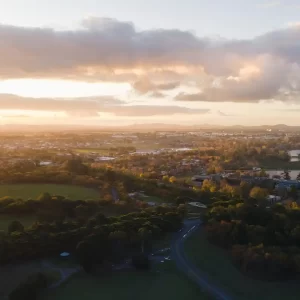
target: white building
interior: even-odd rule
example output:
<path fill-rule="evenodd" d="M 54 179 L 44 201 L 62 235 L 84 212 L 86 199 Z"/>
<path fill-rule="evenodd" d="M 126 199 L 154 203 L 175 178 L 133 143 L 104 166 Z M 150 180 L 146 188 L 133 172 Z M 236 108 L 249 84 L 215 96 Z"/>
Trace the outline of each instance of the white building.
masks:
<path fill-rule="evenodd" d="M 268 201 L 272 204 L 277 203 L 281 201 L 281 197 L 279 196 L 272 195 L 268 195 L 267 198 Z"/>

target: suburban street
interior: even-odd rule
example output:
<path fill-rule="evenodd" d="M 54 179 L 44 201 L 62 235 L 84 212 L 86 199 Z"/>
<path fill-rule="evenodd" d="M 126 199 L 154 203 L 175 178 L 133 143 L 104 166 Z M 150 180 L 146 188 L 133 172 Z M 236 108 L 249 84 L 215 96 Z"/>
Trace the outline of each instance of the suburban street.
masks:
<path fill-rule="evenodd" d="M 211 295 L 215 297 L 215 299 L 226 300 L 231 300 L 232 298 L 230 297 L 223 291 L 207 280 L 200 270 L 187 259 L 184 250 L 184 243 L 187 238 L 195 231 L 196 231 L 201 224 L 201 220 L 189 220 L 184 222 L 184 226 L 179 233 L 175 237 L 171 247 L 172 255 L 173 260 L 176 262 L 178 268 L 182 271 L 188 276 L 195 282 L 197 283 L 200 288 L 207 291 Z"/>

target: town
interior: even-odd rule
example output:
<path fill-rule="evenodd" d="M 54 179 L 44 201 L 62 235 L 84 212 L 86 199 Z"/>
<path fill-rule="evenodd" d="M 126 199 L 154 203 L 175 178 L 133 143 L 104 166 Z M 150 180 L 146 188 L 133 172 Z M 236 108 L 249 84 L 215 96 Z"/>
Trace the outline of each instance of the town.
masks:
<path fill-rule="evenodd" d="M 270 219 L 277 218 L 277 210 L 287 214 L 286 218 L 290 218 L 290 213 L 300 211 L 300 136 L 297 132 L 277 130 L 272 131 L 262 128 L 258 130 L 241 130 L 155 131 L 143 132 L 85 130 L 80 132 L 69 130 L 59 132 L 35 133 L 25 131 L 21 134 L 1 133 L 0 162 L 0 229 L 2 233 L 0 262 L 3 266 L 3 272 L 18 272 L 20 278 L 12 282 L 9 276 L 4 281 L 2 296 L 10 294 L 13 299 L 21 299 L 25 289 L 30 288 L 35 294 L 36 288 L 46 280 L 53 287 L 58 286 L 82 270 L 88 274 L 101 273 L 104 267 L 111 270 L 146 269 L 150 266 L 161 269 L 160 265 L 172 264 L 176 257 L 167 252 L 162 256 L 157 248 L 163 241 L 168 244 L 167 235 L 180 230 L 182 240 L 187 239 L 187 247 L 191 242 L 190 252 L 198 247 L 200 237 L 208 252 L 212 252 L 210 243 L 232 248 L 232 259 L 240 261 L 246 258 L 238 251 L 237 244 L 244 247 L 246 240 L 257 245 L 257 238 L 251 238 L 258 226 L 264 232 L 266 224 L 261 223 L 260 214 Z M 27 280 L 25 286 L 17 284 L 31 274 L 36 274 L 37 266 L 36 258 L 41 260 L 42 275 L 34 278 L 34 289 Z M 199 217 L 204 223 L 207 240 L 195 234 L 188 239 L 189 235 L 199 227 Z M 278 272 L 293 276 L 300 270 L 296 262 L 296 268 L 289 269 L 285 263 Z M 244 230 L 246 234 L 231 238 L 232 230 Z M 266 245 L 284 245 L 275 237 L 270 241 L 266 241 Z M 287 256 L 288 261 L 296 261 L 298 251 Z M 272 266 L 264 272 L 266 278 L 273 277 Z M 101 240 L 108 248 L 100 251 L 97 244 Z M 144 218 L 143 223 L 134 224 L 136 218 Z M 136 242 L 127 239 L 129 235 L 136 236 Z M 63 267 L 67 258 L 69 267 Z M 224 244 L 224 237 L 228 235 L 228 241 Z M 140 244 L 142 252 L 136 252 Z M 133 225 L 136 233 L 129 230 Z M 13 261 L 22 263 L 12 266 Z M 296 244 L 291 236 L 291 245 Z M 249 248 L 253 253 L 258 249 Z M 279 262 L 274 257 L 274 265 Z M 170 271 L 164 271 L 165 277 Z M 94 240 L 93 234 L 99 237 Z M 61 259 L 57 261 L 60 252 Z"/>

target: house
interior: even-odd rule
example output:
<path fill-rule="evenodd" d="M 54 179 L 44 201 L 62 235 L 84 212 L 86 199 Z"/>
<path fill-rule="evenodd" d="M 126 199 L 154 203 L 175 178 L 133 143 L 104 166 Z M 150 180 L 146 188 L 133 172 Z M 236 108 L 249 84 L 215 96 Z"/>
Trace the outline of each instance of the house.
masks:
<path fill-rule="evenodd" d="M 298 189 L 300 189 L 300 182 L 296 180 L 278 180 L 276 186 L 276 188 L 280 187 L 284 187 L 288 189 L 289 189 L 293 186 L 294 186 Z"/>
<path fill-rule="evenodd" d="M 253 167 L 253 171 L 261 171 L 262 169 L 258 167 Z"/>
<path fill-rule="evenodd" d="M 41 166 L 47 166 L 53 164 L 52 161 L 42 161 L 38 164 Z"/>
<path fill-rule="evenodd" d="M 280 202 L 282 199 L 280 196 L 270 195 L 268 195 L 267 198 L 268 201 L 272 204 Z"/>

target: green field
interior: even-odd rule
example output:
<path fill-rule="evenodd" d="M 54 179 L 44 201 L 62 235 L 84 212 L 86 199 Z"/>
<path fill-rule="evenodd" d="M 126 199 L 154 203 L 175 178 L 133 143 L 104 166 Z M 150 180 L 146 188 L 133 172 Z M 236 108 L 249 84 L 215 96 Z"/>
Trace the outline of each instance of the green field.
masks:
<path fill-rule="evenodd" d="M 210 299 L 207 295 L 202 293 L 199 288 L 178 272 L 172 262 L 163 264 L 169 267 L 159 268 L 150 272 L 122 271 L 110 275 L 108 274 L 101 276 L 89 276 L 83 273 L 78 274 L 73 277 L 67 282 L 55 290 L 44 295 L 40 300 L 94 300 L 98 299 L 111 300 L 164 300 L 170 299 L 175 300 L 181 300 L 187 297 L 190 300 L 206 300 Z"/>
<path fill-rule="evenodd" d="M 145 195 L 145 196 L 141 198 L 146 202 L 150 202 L 161 203 L 163 202 L 161 198 L 154 196 Z"/>
<path fill-rule="evenodd" d="M 280 300 L 285 299 L 292 300 L 296 300 L 300 299 L 299 292 L 299 282 L 266 282 L 250 278 L 240 273 L 238 269 L 234 267 L 227 252 L 211 244 L 206 240 L 204 231 L 202 230 L 192 235 L 186 242 L 185 247 L 187 255 L 199 268 L 211 282 L 224 289 L 235 300 L 267 300 L 265 299 Z"/>
<path fill-rule="evenodd" d="M 92 152 L 103 155 L 107 155 L 109 152 L 109 150 L 107 149 L 90 148 L 75 148 L 77 149 L 72 149 L 73 152 L 84 154 L 88 153 L 92 153 Z"/>
<path fill-rule="evenodd" d="M 72 200 L 78 200 L 99 199 L 99 192 L 96 190 L 88 188 L 78 186 L 68 185 L 44 184 L 5 184 L 0 186 L 0 197 L 9 196 L 15 198 L 20 198 L 25 200 L 29 199 L 36 199 L 41 193 L 46 192 L 50 193 L 52 195 L 60 195 Z"/>

